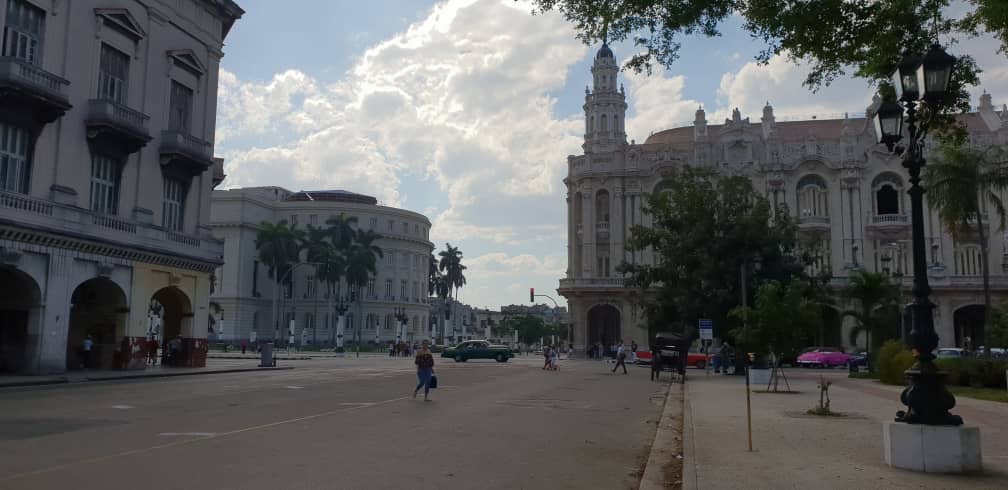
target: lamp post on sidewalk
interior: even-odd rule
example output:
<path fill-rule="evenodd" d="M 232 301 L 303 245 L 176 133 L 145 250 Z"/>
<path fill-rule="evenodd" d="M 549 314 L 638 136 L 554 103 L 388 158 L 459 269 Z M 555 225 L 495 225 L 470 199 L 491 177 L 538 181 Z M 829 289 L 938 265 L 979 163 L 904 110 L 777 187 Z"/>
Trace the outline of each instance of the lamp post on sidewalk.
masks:
<path fill-rule="evenodd" d="M 905 372 L 910 381 L 909 385 L 902 393 L 900 399 L 910 409 L 897 412 L 896 421 L 914 424 L 961 426 L 963 419 L 948 412 L 955 404 L 955 399 L 945 386 L 943 373 L 937 370 L 932 352 L 938 345 L 938 336 L 935 332 L 933 310 L 935 306 L 929 299 L 931 289 L 928 282 L 923 205 L 924 190 L 921 186 L 921 170 L 927 164 L 923 153 L 925 140 L 936 109 L 945 98 L 956 59 L 935 43 L 923 58 L 906 52 L 893 76 L 893 82 L 898 102 L 889 100 L 882 103 L 875 114 L 874 122 L 879 142 L 885 144 L 890 151 L 902 157 L 902 164 L 909 174 L 910 181 L 913 275 L 912 329 L 910 333 L 910 344 L 916 363 Z M 906 147 L 896 145 L 903 139 L 904 108 L 907 127 Z"/>
<path fill-rule="evenodd" d="M 394 309 L 394 315 L 397 321 L 397 344 L 403 341 L 405 336 L 406 324 L 409 318 L 406 311 L 405 307 L 400 306 Z"/>

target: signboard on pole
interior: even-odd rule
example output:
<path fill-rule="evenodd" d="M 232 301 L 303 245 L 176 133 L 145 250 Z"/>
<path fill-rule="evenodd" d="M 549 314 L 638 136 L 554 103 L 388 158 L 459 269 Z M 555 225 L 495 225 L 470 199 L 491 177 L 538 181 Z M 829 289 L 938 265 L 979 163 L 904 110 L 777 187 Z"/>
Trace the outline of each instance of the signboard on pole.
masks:
<path fill-rule="evenodd" d="M 699 322 L 700 339 L 705 340 L 713 340 L 713 323 L 711 319 L 700 319 Z"/>

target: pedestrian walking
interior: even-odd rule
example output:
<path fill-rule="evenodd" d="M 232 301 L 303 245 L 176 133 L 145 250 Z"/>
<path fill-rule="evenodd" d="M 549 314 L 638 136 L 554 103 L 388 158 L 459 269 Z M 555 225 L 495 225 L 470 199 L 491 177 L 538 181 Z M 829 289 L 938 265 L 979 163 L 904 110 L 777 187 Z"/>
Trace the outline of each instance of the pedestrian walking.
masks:
<path fill-rule="evenodd" d="M 622 374 L 627 374 L 627 370 L 625 365 L 625 361 L 626 355 L 622 340 L 620 340 L 615 349 L 616 363 L 612 371 L 614 374 L 618 368 L 622 366 L 624 373 Z"/>
<path fill-rule="evenodd" d="M 658 338 L 656 338 L 654 343 L 650 346 L 650 350 L 652 358 L 651 365 L 651 381 L 660 381 L 660 376 L 663 360 L 661 354 L 661 349 L 658 343 Z"/>
<path fill-rule="evenodd" d="M 542 368 L 542 370 L 544 370 L 549 369 L 550 365 L 550 347 L 548 346 L 544 346 L 543 348 L 544 364 Z"/>
<path fill-rule="evenodd" d="M 87 369 L 91 366 L 91 357 L 94 345 L 94 342 L 91 335 L 87 334 L 83 342 L 82 359 L 82 368 Z"/>
<path fill-rule="evenodd" d="M 129 368 L 129 364 L 132 359 L 132 347 L 129 338 L 124 336 L 120 344 L 119 350 L 120 356 L 119 360 L 121 369 L 125 370 Z"/>
<path fill-rule="evenodd" d="M 637 361 L 637 353 L 638 347 L 635 341 L 631 341 L 631 363 L 636 363 Z"/>
<path fill-rule="evenodd" d="M 415 363 L 417 367 L 418 384 L 414 391 L 413 396 L 415 399 L 421 388 L 424 388 L 424 401 L 429 401 L 430 382 L 434 372 L 434 359 L 430 350 L 428 341 L 424 340 L 419 351 L 415 357 Z"/>
<path fill-rule="evenodd" d="M 558 371 L 558 366 L 559 350 L 553 347 L 550 352 L 550 360 L 551 370 Z"/>
<path fill-rule="evenodd" d="M 241 346 L 243 356 L 245 353 L 246 355 L 247 346 L 247 342 L 243 340 Z"/>

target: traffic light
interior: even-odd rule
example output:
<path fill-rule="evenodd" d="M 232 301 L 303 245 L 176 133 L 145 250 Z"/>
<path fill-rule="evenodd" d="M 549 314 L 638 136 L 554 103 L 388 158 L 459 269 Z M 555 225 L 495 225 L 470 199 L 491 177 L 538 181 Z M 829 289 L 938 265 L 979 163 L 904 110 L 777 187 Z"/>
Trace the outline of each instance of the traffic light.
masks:
<path fill-rule="evenodd" d="M 534 292 L 534 288 L 530 288 L 530 302 L 534 304 L 535 302 L 534 298 L 535 294 Z"/>

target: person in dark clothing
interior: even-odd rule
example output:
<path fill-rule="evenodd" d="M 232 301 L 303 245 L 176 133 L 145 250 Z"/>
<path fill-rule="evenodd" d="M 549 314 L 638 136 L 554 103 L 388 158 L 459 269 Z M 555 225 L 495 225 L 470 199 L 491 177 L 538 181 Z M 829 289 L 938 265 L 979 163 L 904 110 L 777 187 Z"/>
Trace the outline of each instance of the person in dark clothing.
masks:
<path fill-rule="evenodd" d="M 413 396 L 415 399 L 421 388 L 424 388 L 424 401 L 429 401 L 430 382 L 434 372 L 434 359 L 429 347 L 428 341 L 424 340 L 422 344 L 421 349 L 415 356 L 415 363 L 417 367 L 418 384 L 414 391 Z"/>
<path fill-rule="evenodd" d="M 612 371 L 614 374 L 621 365 L 625 374 L 628 374 L 626 369 L 625 362 L 626 355 L 622 340 L 621 340 L 617 346 L 615 350 L 616 356 L 616 363 Z"/>
<path fill-rule="evenodd" d="M 651 380 L 653 381 L 660 380 L 660 373 L 663 360 L 661 356 L 661 350 L 658 344 L 656 342 L 650 346 L 650 350 L 652 358 L 651 365 Z"/>

